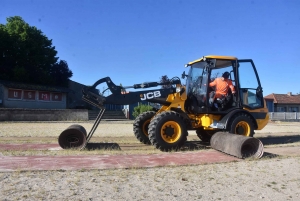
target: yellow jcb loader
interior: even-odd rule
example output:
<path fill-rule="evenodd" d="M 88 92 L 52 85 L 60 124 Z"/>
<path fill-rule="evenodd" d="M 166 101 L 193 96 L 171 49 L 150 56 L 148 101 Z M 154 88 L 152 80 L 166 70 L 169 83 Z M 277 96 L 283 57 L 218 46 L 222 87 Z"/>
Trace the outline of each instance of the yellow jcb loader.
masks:
<path fill-rule="evenodd" d="M 260 130 L 264 128 L 268 122 L 269 118 L 268 111 L 263 96 L 263 92 L 259 77 L 255 65 L 251 59 L 240 59 L 230 56 L 222 56 L 208 55 L 187 64 L 185 68 L 189 68 L 188 73 L 183 72 L 182 79 L 186 79 L 186 83 L 182 84 L 179 77 L 175 77 L 164 83 L 158 82 L 147 82 L 126 87 L 115 85 L 108 76 L 99 80 L 92 86 L 83 88 L 83 100 L 96 107 L 100 108 L 100 112 L 91 130 L 88 135 L 74 132 L 63 132 L 59 138 L 59 143 L 62 148 L 77 147 L 84 148 L 92 136 L 97 127 L 100 122 L 105 109 L 104 104 L 116 104 L 125 105 L 138 102 L 143 101 L 159 104 L 161 107 L 155 111 L 150 111 L 140 114 L 135 120 L 133 126 L 133 130 L 136 137 L 139 141 L 145 144 L 152 144 L 158 149 L 165 151 L 177 150 L 186 142 L 189 130 L 195 130 L 199 138 L 203 141 L 209 141 L 216 132 L 222 132 L 251 137 L 254 135 L 254 130 Z M 230 89 L 226 95 L 216 98 L 215 93 L 215 88 L 210 86 L 211 82 L 224 74 L 225 71 L 234 85 L 235 94 Z M 112 93 L 108 96 L 104 96 L 104 92 L 100 93 L 95 89 L 98 85 L 105 82 Z M 159 86 L 164 85 L 170 86 L 159 89 L 125 92 L 127 88 L 142 89 Z"/>

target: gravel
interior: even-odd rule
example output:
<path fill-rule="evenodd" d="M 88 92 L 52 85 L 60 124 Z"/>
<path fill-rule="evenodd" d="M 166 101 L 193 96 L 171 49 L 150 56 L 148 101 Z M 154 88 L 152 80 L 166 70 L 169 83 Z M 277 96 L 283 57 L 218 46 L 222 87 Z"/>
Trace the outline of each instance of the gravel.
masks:
<path fill-rule="evenodd" d="M 192 166 L 169 167 L 138 169 L 96 170 L 88 171 L 41 171 L 37 172 L 25 171 L 27 172 L 0 173 L 1 200 L 231 200 L 246 200 L 250 201 L 265 200 L 299 200 L 300 188 L 300 158 L 289 158 L 248 161 L 229 163 Z"/>
<path fill-rule="evenodd" d="M 285 157 L 267 158 L 256 160 L 244 160 L 240 162 L 235 162 L 215 164 L 209 164 L 193 166 L 186 166 L 151 168 L 140 168 L 105 170 L 55 171 L 28 171 L 0 172 L 0 200 L 226 200 L 230 201 L 235 200 L 245 200 L 249 201 L 266 200 L 296 200 L 300 200 L 300 157 L 296 156 L 294 157 Z M 2 122 L 0 125 L 0 137 L 11 136 L 53 136 L 75 122 L 51 123 L 44 122 L 34 123 L 16 123 Z M 130 124 L 122 123 L 106 126 L 111 123 L 101 123 L 95 134 L 103 136 L 117 135 L 121 129 L 122 135 L 132 135 L 132 128 Z M 299 133 L 300 123 L 288 123 L 278 122 L 276 123 L 271 123 L 262 131 L 255 132 L 258 134 L 262 134 L 286 132 L 295 134 Z M 92 127 L 92 122 L 81 122 L 80 124 L 88 129 Z"/>

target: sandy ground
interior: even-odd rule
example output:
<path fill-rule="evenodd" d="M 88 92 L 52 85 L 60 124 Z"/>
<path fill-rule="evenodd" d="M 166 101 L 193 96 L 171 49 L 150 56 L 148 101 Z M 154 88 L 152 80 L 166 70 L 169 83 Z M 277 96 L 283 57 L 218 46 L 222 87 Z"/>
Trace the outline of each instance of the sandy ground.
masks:
<path fill-rule="evenodd" d="M 256 200 L 300 200 L 300 158 L 285 158 L 283 159 L 273 159 L 208 165 L 192 166 L 169 167 L 142 169 L 131 169 L 79 171 L 51 171 L 29 172 L 0 173 L 1 189 L 1 200 L 121 200 L 229 200 Z"/>
<path fill-rule="evenodd" d="M 64 130 L 70 126 L 74 124 L 78 124 L 82 126 L 86 129 L 87 133 L 91 130 L 94 122 L 91 121 L 87 122 L 30 122 L 32 123 L 24 122 L 0 122 L 0 137 L 16 136 L 21 137 L 31 136 L 32 137 L 57 136 Z M 99 125 L 95 132 L 93 136 L 98 137 L 105 137 L 109 136 L 113 137 L 126 136 L 133 136 L 132 121 L 102 121 Z M 262 130 L 258 130 L 254 132 L 257 134 L 266 134 L 273 133 L 271 134 L 282 133 L 300 133 L 300 122 L 276 122 L 270 123 Z M 189 131 L 189 135 L 195 135 L 195 131 Z"/>
<path fill-rule="evenodd" d="M 108 170 L 101 170 L 59 171 L 30 171 L 0 172 L 0 200 L 231 200 L 300 200 L 300 157 L 278 157 L 269 159 L 251 160 L 244 160 L 240 162 L 191 166 L 166 167 L 137 169 L 139 168 Z M 0 137 L 23 136 L 55 136 L 74 122 L 53 123 L 14 123 L 0 122 Z M 104 123 L 100 124 L 94 136 L 107 136 L 128 135 L 132 136 L 132 125 L 127 123 Z M 279 122 L 270 124 L 262 131 L 257 131 L 256 135 L 262 135 L 286 133 L 297 134 L 300 130 L 300 123 L 289 123 Z M 77 122 L 88 130 L 92 127 L 92 122 L 87 123 Z"/>

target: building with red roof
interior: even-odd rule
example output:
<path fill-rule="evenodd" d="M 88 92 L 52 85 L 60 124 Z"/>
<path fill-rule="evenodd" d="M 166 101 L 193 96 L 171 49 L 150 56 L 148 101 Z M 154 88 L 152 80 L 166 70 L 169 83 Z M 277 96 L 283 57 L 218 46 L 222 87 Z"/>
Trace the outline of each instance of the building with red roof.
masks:
<path fill-rule="evenodd" d="M 273 93 L 266 96 L 264 98 L 266 102 L 269 112 L 299 112 L 300 106 L 300 94 L 293 95 L 291 92 L 286 93 L 288 94 L 277 94 Z"/>

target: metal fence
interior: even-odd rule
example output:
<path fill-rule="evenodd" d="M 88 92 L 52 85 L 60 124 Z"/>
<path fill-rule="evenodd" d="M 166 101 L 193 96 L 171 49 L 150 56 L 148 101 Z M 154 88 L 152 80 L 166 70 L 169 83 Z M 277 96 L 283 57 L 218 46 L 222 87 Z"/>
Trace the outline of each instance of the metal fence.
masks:
<path fill-rule="evenodd" d="M 104 104 L 104 105 L 107 111 L 108 110 L 110 111 L 115 110 L 121 110 L 125 108 L 125 106 L 123 105 L 107 104 Z"/>
<path fill-rule="evenodd" d="M 270 120 L 300 120 L 300 113 L 298 112 L 270 112 L 269 114 Z"/>

